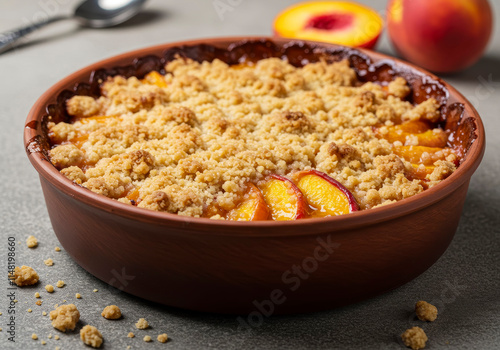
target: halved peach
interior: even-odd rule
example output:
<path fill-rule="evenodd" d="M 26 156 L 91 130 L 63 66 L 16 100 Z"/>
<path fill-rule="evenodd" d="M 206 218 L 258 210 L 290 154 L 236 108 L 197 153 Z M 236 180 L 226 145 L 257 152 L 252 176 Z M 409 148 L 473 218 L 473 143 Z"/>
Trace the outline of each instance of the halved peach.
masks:
<path fill-rule="evenodd" d="M 383 29 L 383 19 L 371 8 L 349 1 L 314 1 L 299 3 L 287 8 L 276 16 L 273 26 L 275 35 L 281 37 L 306 40 L 320 41 L 370 49 L 374 47 Z"/>
<path fill-rule="evenodd" d="M 308 170 L 295 173 L 291 176 L 293 180 L 304 195 L 312 210 L 310 217 L 323 217 L 347 214 L 359 210 L 359 206 L 351 192 L 340 183 L 326 174 L 316 170 Z"/>
<path fill-rule="evenodd" d="M 293 182 L 286 178 L 278 175 L 271 175 L 259 183 L 259 186 L 261 190 L 268 207 L 269 207 L 272 220 L 280 221 L 285 220 L 294 220 L 303 218 L 307 216 L 308 208 L 307 203 L 302 193 L 299 189 Z"/>
<path fill-rule="evenodd" d="M 247 190 L 245 194 L 242 202 L 238 204 L 238 206 L 230 211 L 227 215 L 227 220 L 244 221 L 250 221 L 267 220 L 270 215 L 270 210 L 265 201 L 264 197 L 259 189 L 253 184 L 249 182 Z"/>

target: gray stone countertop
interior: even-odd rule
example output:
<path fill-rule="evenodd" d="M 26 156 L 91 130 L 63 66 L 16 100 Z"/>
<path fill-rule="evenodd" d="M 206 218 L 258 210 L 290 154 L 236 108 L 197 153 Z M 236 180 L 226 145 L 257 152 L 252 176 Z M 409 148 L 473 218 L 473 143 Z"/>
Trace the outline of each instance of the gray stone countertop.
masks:
<path fill-rule="evenodd" d="M 51 294 L 46 293 L 42 287 L 16 289 L 16 327 L 15 344 L 8 341 L 9 306 L 7 278 L 0 281 L 0 349 L 54 349 L 57 345 L 63 349 L 86 349 L 77 333 L 61 334 L 53 329 L 43 311 L 49 312 L 56 303 L 74 302 L 84 311 L 84 321 L 98 327 L 105 336 L 104 349 L 198 349 L 206 348 L 247 349 L 403 349 L 399 336 L 405 329 L 418 324 L 412 319 L 411 311 L 415 301 L 422 299 L 435 303 L 439 308 L 439 318 L 435 322 L 422 325 L 429 337 L 427 349 L 498 349 L 500 345 L 500 130 L 500 32 L 498 24 L 486 55 L 474 66 L 459 74 L 443 77 L 474 103 L 486 125 L 487 147 L 483 162 L 472 179 L 460 224 L 453 242 L 438 262 L 422 275 L 406 285 L 379 297 L 343 308 L 311 314 L 273 317 L 251 331 L 238 331 L 236 317 L 192 312 L 158 305 L 114 290 L 79 267 L 64 251 L 55 252 L 54 247 L 59 245 L 50 224 L 37 175 L 26 157 L 22 140 L 23 127 L 28 111 L 43 92 L 66 75 L 101 59 L 138 48 L 192 38 L 241 35 L 270 35 L 272 19 L 280 10 L 295 1 L 221 0 L 231 8 L 220 17 L 214 7 L 216 0 L 149 0 L 142 15 L 113 29 L 97 30 L 80 28 L 73 20 L 57 23 L 34 35 L 15 49 L 0 56 L 0 145 L 1 169 L 0 174 L 1 202 L 0 265 L 6 275 L 8 237 L 14 237 L 16 244 L 16 258 L 19 263 L 36 267 L 44 282 L 54 284 L 61 278 L 68 286 Z M 7 1 L 0 1 L 0 33 L 54 13 L 68 13 L 75 5 L 75 0 L 41 0 Z M 112 322 L 104 320 L 99 313 L 107 304 L 119 304 L 124 314 L 123 320 Z M 144 335 L 156 336 L 166 331 L 172 339 L 166 344 L 142 342 Z M 134 330 L 134 322 L 144 316 L 153 327 L 143 331 Z M 385 32 L 377 49 L 388 54 L 394 54 Z M 35 235 L 41 244 L 32 251 L 26 247 L 25 241 L 28 235 Z M 382 11 L 387 1 L 359 1 Z M 498 23 L 500 19 L 500 5 L 497 0 L 491 0 Z M 34 294 L 38 290 L 42 293 L 43 305 L 36 306 Z M 44 266 L 43 259 L 52 258 L 55 263 L 52 267 Z M 129 331 L 136 332 L 136 338 L 126 338 Z M 30 339 L 33 332 L 39 336 L 37 341 Z M 82 300 L 74 299 L 77 292 L 82 294 Z M 55 334 L 60 334 L 60 340 L 53 339 Z"/>

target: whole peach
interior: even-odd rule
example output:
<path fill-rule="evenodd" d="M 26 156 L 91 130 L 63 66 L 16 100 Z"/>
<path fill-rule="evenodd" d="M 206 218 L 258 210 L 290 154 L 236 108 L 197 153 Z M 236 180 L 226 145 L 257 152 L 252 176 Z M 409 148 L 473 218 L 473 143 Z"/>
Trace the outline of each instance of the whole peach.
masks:
<path fill-rule="evenodd" d="M 482 56 L 491 35 L 493 23 L 491 8 L 487 0 L 390 0 L 387 9 L 387 19 L 389 35 L 397 51 L 406 59 L 422 67 L 435 72 L 443 73 L 459 71 L 472 65 Z"/>

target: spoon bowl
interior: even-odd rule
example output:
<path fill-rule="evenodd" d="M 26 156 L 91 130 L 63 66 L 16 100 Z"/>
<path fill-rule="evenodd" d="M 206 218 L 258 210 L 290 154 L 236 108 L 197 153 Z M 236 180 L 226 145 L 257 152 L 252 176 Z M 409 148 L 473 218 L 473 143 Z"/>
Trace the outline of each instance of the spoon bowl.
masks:
<path fill-rule="evenodd" d="M 75 18 L 81 26 L 92 28 L 102 28 L 114 26 L 122 23 L 139 13 L 146 0 L 85 0 L 77 7 L 72 15 L 68 16 L 61 15 L 45 19 L 39 22 L 33 23 L 27 26 L 4 33 L 0 33 L 0 54 L 11 49 L 18 40 L 36 30 L 56 21 Z"/>

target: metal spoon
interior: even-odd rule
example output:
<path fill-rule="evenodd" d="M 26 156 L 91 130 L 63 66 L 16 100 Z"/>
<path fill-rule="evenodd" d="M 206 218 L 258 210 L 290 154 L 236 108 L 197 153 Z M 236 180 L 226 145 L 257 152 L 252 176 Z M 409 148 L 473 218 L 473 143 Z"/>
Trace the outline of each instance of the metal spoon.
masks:
<path fill-rule="evenodd" d="M 77 20 L 81 26 L 93 28 L 103 28 L 117 25 L 126 21 L 138 13 L 146 0 L 86 0 L 79 5 L 75 10 L 73 15 L 67 16 L 57 16 L 32 24 L 28 26 L 4 33 L 0 34 L 0 53 L 8 50 L 13 47 L 15 42 L 26 35 L 46 25 L 60 20 L 73 18 Z"/>

